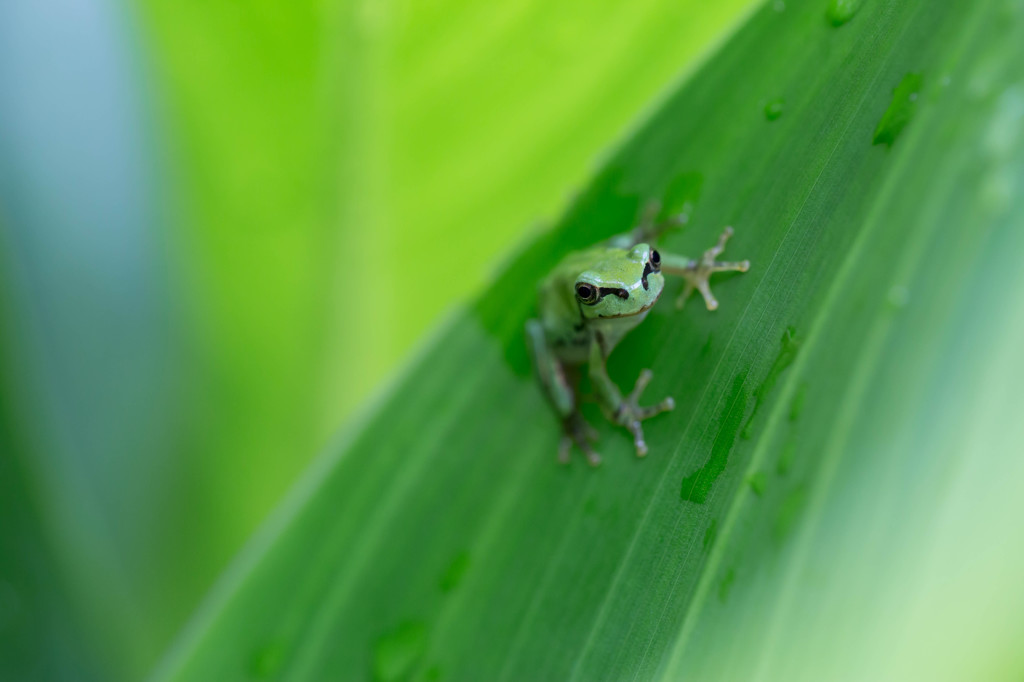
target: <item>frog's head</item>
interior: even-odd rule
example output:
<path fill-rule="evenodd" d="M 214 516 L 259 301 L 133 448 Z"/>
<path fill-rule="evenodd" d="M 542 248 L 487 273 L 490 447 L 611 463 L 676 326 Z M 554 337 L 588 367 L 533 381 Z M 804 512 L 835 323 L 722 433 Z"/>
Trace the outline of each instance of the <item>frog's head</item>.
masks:
<path fill-rule="evenodd" d="M 626 317 L 644 313 L 657 301 L 664 287 L 664 277 L 661 273 L 661 258 L 657 251 L 644 242 L 629 249 L 608 249 L 604 258 L 590 267 L 576 278 L 574 288 L 583 315 L 589 319 Z"/>

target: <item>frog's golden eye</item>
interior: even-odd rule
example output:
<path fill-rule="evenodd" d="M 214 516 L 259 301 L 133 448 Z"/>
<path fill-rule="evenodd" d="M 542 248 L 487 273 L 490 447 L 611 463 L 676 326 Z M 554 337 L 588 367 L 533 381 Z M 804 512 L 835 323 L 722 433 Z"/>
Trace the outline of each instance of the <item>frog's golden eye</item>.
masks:
<path fill-rule="evenodd" d="M 581 302 L 588 304 L 594 304 L 598 299 L 598 288 L 586 282 L 578 282 L 575 286 L 575 291 L 578 298 Z"/>
<path fill-rule="evenodd" d="M 649 262 L 654 272 L 658 272 L 660 270 L 661 262 L 661 257 L 658 251 L 652 248 L 649 258 Z"/>

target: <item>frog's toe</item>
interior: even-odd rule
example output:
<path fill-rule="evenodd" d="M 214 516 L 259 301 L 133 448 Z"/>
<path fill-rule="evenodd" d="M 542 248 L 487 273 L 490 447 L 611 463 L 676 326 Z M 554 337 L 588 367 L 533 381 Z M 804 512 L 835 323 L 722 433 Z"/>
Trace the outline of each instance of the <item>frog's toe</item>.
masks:
<path fill-rule="evenodd" d="M 657 404 L 649 406 L 639 406 L 639 400 L 643 392 L 653 377 L 653 373 L 648 369 L 643 369 L 639 375 L 633 389 L 623 402 L 616 416 L 616 421 L 627 428 L 632 434 L 636 451 L 638 457 L 645 457 L 649 451 L 643 432 L 642 421 L 661 413 L 674 409 L 675 405 L 674 399 L 670 397 L 665 398 Z"/>
<path fill-rule="evenodd" d="M 642 457 L 646 456 L 648 452 L 648 448 L 644 438 L 644 434 L 640 420 L 633 420 L 627 424 L 627 427 L 633 435 L 634 443 L 636 449 L 637 457 Z"/>
<path fill-rule="evenodd" d="M 635 405 L 639 399 L 640 396 L 646 388 L 653 376 L 653 372 L 649 369 L 644 368 L 640 373 L 637 378 L 633 389 L 627 398 L 627 402 Z"/>
<path fill-rule="evenodd" d="M 653 377 L 653 372 L 649 369 L 644 369 L 640 373 L 631 392 L 625 399 L 621 414 L 627 422 L 631 419 L 638 421 L 644 420 L 666 411 L 674 410 L 675 404 L 673 397 L 667 397 L 657 404 L 650 406 L 639 406 L 639 399 Z"/>
<path fill-rule="evenodd" d="M 571 451 L 573 443 L 572 439 L 567 435 L 563 435 L 560 441 L 558 455 L 558 460 L 561 464 L 565 465 L 569 464 Z"/>
<path fill-rule="evenodd" d="M 682 291 L 675 301 L 675 306 L 677 310 L 682 310 L 686 302 L 694 290 L 696 286 L 688 280 L 687 280 Z"/>
<path fill-rule="evenodd" d="M 576 440 L 576 439 L 565 434 L 560 441 L 558 457 L 560 464 L 567 465 L 571 462 L 571 452 L 574 444 L 580 448 L 587 460 L 588 464 L 595 467 L 600 465 L 602 460 L 601 456 L 590 446 L 587 439 Z M 589 438 L 589 440 L 596 440 L 596 438 Z"/>
<path fill-rule="evenodd" d="M 563 434 L 559 448 L 559 461 L 563 464 L 568 464 L 570 461 L 573 444 L 581 450 L 591 466 L 598 466 L 601 462 L 601 456 L 589 445 L 598 439 L 598 432 L 582 416 L 579 412 L 574 412 L 564 419 L 563 426 Z"/>

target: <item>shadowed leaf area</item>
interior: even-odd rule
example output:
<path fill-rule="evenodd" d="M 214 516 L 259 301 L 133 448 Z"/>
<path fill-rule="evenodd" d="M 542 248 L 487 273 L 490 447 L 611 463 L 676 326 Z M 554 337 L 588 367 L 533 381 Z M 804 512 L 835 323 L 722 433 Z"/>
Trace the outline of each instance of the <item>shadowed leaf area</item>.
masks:
<path fill-rule="evenodd" d="M 1024 538 L 1016 529 L 1024 501 L 1013 489 L 1024 468 L 1012 445 L 1021 439 L 1024 274 L 1017 263 L 1024 244 L 1024 84 L 1016 67 L 1024 57 L 1021 3 L 825 2 L 796 0 L 765 5 L 625 143 L 553 228 L 521 251 L 471 309 L 456 315 L 380 401 L 318 462 L 222 580 L 161 665 L 157 679 L 263 679 L 324 680 L 1010 679 L 1021 676 Z M 691 206 L 687 228 L 664 238 L 665 249 L 697 255 L 728 224 L 737 230 L 726 255 L 751 260 L 750 272 L 715 279 L 719 310 L 711 314 L 693 300 L 679 313 L 672 307 L 680 282 L 611 356 L 608 371 L 626 389 L 644 366 L 654 370 L 648 400 L 673 395 L 677 409 L 645 423 L 650 455 L 637 460 L 628 436 L 590 411 L 605 464 L 592 470 L 577 453 L 569 467 L 555 463 L 559 429 L 532 378 L 521 329 L 533 310 L 536 283 L 565 252 L 627 229 L 647 199 Z"/>

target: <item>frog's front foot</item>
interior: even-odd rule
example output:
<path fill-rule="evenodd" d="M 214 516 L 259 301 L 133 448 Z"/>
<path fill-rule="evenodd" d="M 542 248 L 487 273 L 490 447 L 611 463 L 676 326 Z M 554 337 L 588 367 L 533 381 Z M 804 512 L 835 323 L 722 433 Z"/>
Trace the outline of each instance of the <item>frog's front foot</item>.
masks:
<path fill-rule="evenodd" d="M 629 429 L 632 434 L 638 457 L 644 457 L 648 451 L 641 423 L 644 420 L 666 411 L 674 410 L 675 404 L 672 397 L 666 397 L 658 404 L 651 406 L 642 406 L 638 404 L 640 397 L 653 376 L 651 369 L 643 369 L 639 375 L 632 391 L 625 398 L 615 413 L 613 420 Z"/>
<path fill-rule="evenodd" d="M 732 227 L 725 227 L 716 245 L 705 252 L 700 260 L 693 260 L 681 273 L 687 282 L 676 303 L 676 308 L 681 309 L 695 288 L 702 296 L 708 310 L 716 310 L 719 304 L 710 290 L 709 281 L 711 275 L 716 272 L 731 271 L 747 272 L 751 263 L 747 260 L 736 262 L 716 261 L 716 257 L 722 253 L 729 238 L 733 235 Z"/>
<path fill-rule="evenodd" d="M 591 448 L 591 443 L 597 440 L 598 434 L 596 430 L 588 424 L 579 411 L 575 410 L 563 419 L 563 434 L 559 449 L 559 461 L 563 464 L 568 464 L 570 460 L 570 455 L 573 444 L 580 448 L 586 457 L 589 464 L 596 467 L 601 463 L 601 456 Z"/>

